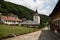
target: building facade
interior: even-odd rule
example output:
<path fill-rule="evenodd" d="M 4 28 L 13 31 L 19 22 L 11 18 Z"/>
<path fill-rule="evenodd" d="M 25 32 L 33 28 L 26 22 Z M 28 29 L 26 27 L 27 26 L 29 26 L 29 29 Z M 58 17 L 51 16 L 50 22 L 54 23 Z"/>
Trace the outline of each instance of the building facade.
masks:
<path fill-rule="evenodd" d="M 50 25 L 51 30 L 55 32 L 60 33 L 60 0 L 59 0 L 56 6 L 53 11 L 50 15 L 51 19 L 52 17 L 51 23 L 51 27 Z"/>
<path fill-rule="evenodd" d="M 40 24 L 40 16 L 38 14 L 37 9 L 35 13 L 33 16 L 33 21 L 39 24 Z"/>
<path fill-rule="evenodd" d="M 17 25 L 22 21 L 20 19 L 10 16 L 1 16 L 0 19 L 1 23 L 11 25 Z"/>

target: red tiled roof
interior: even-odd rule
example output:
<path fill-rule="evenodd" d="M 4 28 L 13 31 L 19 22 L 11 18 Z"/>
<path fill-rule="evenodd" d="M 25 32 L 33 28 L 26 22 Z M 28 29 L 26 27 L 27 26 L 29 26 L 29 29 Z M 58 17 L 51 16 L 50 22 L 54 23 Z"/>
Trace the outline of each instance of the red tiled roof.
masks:
<path fill-rule="evenodd" d="M 22 21 L 17 18 L 9 16 L 2 16 L 0 17 L 4 20 L 13 21 Z"/>

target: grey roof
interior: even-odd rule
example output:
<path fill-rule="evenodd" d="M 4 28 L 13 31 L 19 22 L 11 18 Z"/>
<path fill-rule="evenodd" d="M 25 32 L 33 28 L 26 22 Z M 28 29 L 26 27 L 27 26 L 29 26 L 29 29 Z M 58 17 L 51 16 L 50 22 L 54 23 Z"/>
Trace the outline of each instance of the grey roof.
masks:
<path fill-rule="evenodd" d="M 31 20 L 27 20 L 19 24 L 29 24 L 33 25 L 37 24 L 37 25 L 39 24 Z"/>

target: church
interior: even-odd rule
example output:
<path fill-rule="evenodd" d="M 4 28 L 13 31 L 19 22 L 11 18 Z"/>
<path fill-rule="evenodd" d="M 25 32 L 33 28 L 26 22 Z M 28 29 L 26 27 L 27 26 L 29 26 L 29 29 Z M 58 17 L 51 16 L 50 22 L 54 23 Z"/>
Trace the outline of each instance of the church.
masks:
<path fill-rule="evenodd" d="M 40 16 L 38 14 L 37 9 L 33 16 L 33 21 L 31 20 L 27 20 L 20 23 L 19 25 L 30 27 L 38 27 L 38 26 L 40 23 Z"/>

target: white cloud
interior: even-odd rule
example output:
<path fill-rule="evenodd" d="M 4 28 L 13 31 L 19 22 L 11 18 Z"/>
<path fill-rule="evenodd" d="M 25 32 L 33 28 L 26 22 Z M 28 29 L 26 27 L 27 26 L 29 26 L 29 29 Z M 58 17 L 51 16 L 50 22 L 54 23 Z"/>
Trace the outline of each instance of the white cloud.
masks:
<path fill-rule="evenodd" d="M 32 0 L 4 0 L 7 1 L 12 2 L 17 4 L 25 6 L 35 11 L 37 7 L 39 13 L 42 14 L 49 15 L 52 11 L 58 0 L 34 0 L 36 1 Z"/>
<path fill-rule="evenodd" d="M 50 15 L 55 6 L 57 2 L 56 0 L 51 1 L 53 0 L 41 0 L 39 1 L 43 3 L 40 3 L 43 5 L 39 5 L 37 6 L 38 8 L 38 12 L 41 14 Z"/>
<path fill-rule="evenodd" d="M 23 4 L 22 0 L 4 0 L 10 2 L 17 4 L 23 5 Z"/>
<path fill-rule="evenodd" d="M 51 10 L 47 11 L 49 10 L 40 10 L 38 11 L 40 14 L 44 14 L 49 16 L 49 15 L 51 12 Z"/>
<path fill-rule="evenodd" d="M 31 0 L 24 0 L 24 4 L 23 5 L 31 9 L 35 10 L 35 3 Z"/>

